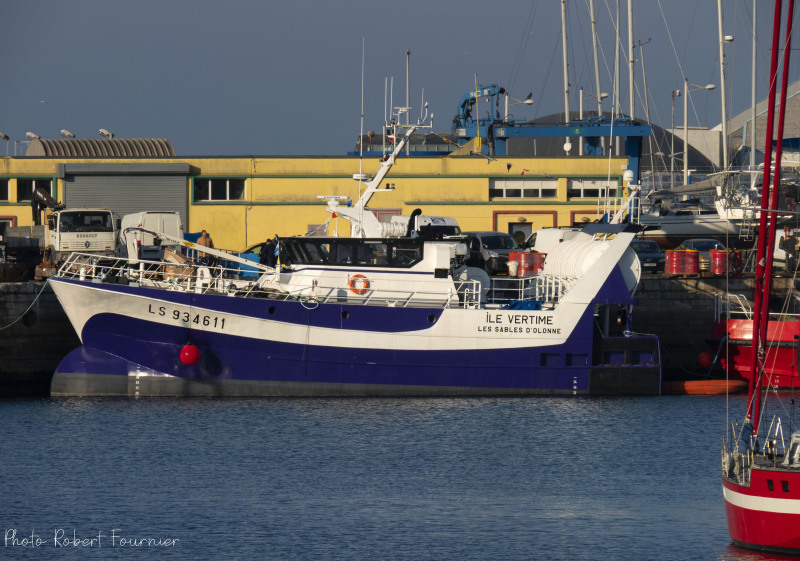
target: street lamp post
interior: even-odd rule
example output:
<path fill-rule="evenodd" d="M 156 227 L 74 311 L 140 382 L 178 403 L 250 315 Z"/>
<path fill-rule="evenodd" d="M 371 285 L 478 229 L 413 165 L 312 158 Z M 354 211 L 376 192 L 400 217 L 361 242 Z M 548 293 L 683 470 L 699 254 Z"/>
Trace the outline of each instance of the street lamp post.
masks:
<path fill-rule="evenodd" d="M 505 114 L 504 119 L 507 123 L 508 119 L 508 110 L 509 106 L 513 106 L 519 104 L 531 105 L 536 102 L 532 99 L 531 100 L 532 94 L 530 92 L 525 100 L 519 100 L 512 98 L 506 94 L 505 99 Z M 509 99 L 510 99 L 515 103 L 509 104 Z"/>
<path fill-rule="evenodd" d="M 701 86 L 694 84 L 690 84 L 685 77 L 684 82 L 684 140 L 683 163 L 683 177 L 684 185 L 688 184 L 688 101 L 688 97 L 690 93 L 701 90 L 713 90 L 716 86 L 713 84 L 708 84 L 705 86 Z M 693 90 L 689 90 L 689 86 L 692 86 Z"/>

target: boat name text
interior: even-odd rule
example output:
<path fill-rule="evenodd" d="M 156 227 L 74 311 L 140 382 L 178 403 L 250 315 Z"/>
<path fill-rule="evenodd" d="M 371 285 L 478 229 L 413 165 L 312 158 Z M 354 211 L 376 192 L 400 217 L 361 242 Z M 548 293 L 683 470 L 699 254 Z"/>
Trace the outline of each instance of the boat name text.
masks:
<path fill-rule="evenodd" d="M 533 315 L 501 313 L 487 313 L 485 320 L 486 325 L 478 325 L 478 332 L 487 333 L 492 332 L 496 333 L 561 334 L 561 329 L 553 326 L 553 316 L 548 314 L 546 315 Z"/>
<path fill-rule="evenodd" d="M 187 311 L 176 309 L 169 309 L 164 306 L 154 307 L 153 304 L 148 304 L 148 313 L 162 317 L 171 317 L 173 320 L 187 324 L 193 324 L 197 326 L 210 327 L 214 328 L 225 329 L 226 318 L 222 317 L 207 315 L 194 314 Z"/>

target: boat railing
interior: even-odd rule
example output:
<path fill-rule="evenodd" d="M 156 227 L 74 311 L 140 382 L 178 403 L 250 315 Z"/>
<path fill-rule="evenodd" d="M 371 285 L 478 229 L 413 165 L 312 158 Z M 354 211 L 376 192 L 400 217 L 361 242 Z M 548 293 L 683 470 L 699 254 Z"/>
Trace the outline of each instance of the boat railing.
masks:
<path fill-rule="evenodd" d="M 742 486 L 750 486 L 750 480 L 751 470 L 753 463 L 752 449 L 744 450 L 737 446 L 732 450 L 728 450 L 726 443 L 722 442 L 722 476 L 730 481 Z"/>
<path fill-rule="evenodd" d="M 576 279 L 567 278 L 551 275 L 538 274 L 521 277 L 493 277 L 490 291 L 487 296 L 487 302 L 491 304 L 507 305 L 514 301 L 521 302 L 530 301 L 540 303 L 545 306 L 557 303 L 567 291 L 575 283 Z"/>
<path fill-rule="evenodd" d="M 325 286 L 318 283 L 304 286 L 283 292 L 271 291 L 268 297 L 281 300 L 303 300 L 311 305 L 335 303 L 352 303 L 360 305 L 399 307 L 406 307 L 410 306 L 435 308 L 478 307 L 479 303 L 478 299 L 469 297 L 478 293 L 480 289 L 478 284 L 474 281 L 464 281 L 460 291 L 450 290 L 445 292 L 420 288 L 408 289 L 393 289 L 367 290 L 362 294 L 355 294 L 346 287 L 338 286 Z"/>
<path fill-rule="evenodd" d="M 72 253 L 59 269 L 57 276 L 97 282 L 108 282 L 199 293 L 213 292 L 244 297 L 280 299 L 305 299 L 321 303 L 350 302 L 366 305 L 405 307 L 410 305 L 437 308 L 477 308 L 487 305 L 494 307 L 514 306 L 534 309 L 555 305 L 576 280 L 550 275 L 530 275 L 522 277 L 493 277 L 488 287 L 478 280 L 455 281 L 450 288 L 442 289 L 441 283 L 416 282 L 409 286 L 376 290 L 374 285 L 360 294 L 343 285 L 324 284 L 324 279 L 309 279 L 292 287 L 291 283 L 281 282 L 281 273 L 259 275 L 253 271 L 243 271 L 234 262 L 232 267 L 217 263 L 213 265 L 200 265 L 188 261 L 179 263 L 165 261 L 131 260 L 124 258 L 105 258 L 90 254 Z"/>
<path fill-rule="evenodd" d="M 126 258 L 102 258 L 92 254 L 72 253 L 59 269 L 58 276 L 93 282 L 104 282 L 199 293 L 209 292 L 245 297 L 284 300 L 302 300 L 314 303 L 348 302 L 376 306 L 405 307 L 410 305 L 435 308 L 477 308 L 487 304 L 501 306 L 513 301 L 540 299 L 542 291 L 530 291 L 531 277 L 504 279 L 487 288 L 479 281 L 471 280 L 457 281 L 443 291 L 441 283 L 418 282 L 401 288 L 383 288 L 376 290 L 374 285 L 360 294 L 343 285 L 325 284 L 325 279 L 311 278 L 292 287 L 291 283 L 281 282 L 282 273 L 278 272 L 257 276 L 251 271 L 244 272 L 237 267 L 199 265 L 188 261 L 184 263 L 141 260 L 132 261 Z"/>
<path fill-rule="evenodd" d="M 273 276 L 268 274 L 262 276 L 257 272 L 241 270 L 238 265 L 233 267 L 220 263 L 199 265 L 190 261 L 180 262 L 141 260 L 133 261 L 127 258 L 98 257 L 92 254 L 72 253 L 56 272 L 59 277 L 91 281 L 133 285 L 201 293 L 212 291 L 226 293 L 240 292 L 248 289 L 262 280 L 277 277 L 277 270 Z M 246 275 L 252 276 L 247 280 Z"/>
<path fill-rule="evenodd" d="M 715 318 L 727 317 L 728 314 L 733 317 L 742 317 L 746 319 L 752 319 L 753 313 L 750 303 L 744 295 L 740 294 L 730 294 L 720 293 L 715 295 L 714 306 L 714 310 Z"/>
<path fill-rule="evenodd" d="M 626 197 L 610 197 L 605 199 L 606 213 L 609 217 L 609 222 L 617 224 L 627 220 L 632 223 L 639 223 L 641 208 L 641 200 L 638 191 L 633 191 Z"/>

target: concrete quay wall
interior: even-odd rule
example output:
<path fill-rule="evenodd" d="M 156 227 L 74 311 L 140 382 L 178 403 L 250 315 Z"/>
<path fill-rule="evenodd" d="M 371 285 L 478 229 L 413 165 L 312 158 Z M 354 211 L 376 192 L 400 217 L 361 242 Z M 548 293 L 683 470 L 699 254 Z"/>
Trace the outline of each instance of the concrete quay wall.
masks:
<path fill-rule="evenodd" d="M 50 380 L 53 372 L 60 361 L 68 352 L 81 344 L 51 288 L 42 281 L 0 283 L 0 398 L 22 395 L 49 395 Z"/>

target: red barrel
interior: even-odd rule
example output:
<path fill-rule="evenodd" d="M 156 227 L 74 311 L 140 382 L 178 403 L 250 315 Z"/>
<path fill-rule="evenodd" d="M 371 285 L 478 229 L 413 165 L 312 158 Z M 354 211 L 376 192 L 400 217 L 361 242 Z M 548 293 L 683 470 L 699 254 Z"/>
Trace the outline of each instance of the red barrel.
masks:
<path fill-rule="evenodd" d="M 685 269 L 684 252 L 681 250 L 665 250 L 665 269 L 667 274 L 676 275 L 683 274 Z"/>
<path fill-rule="evenodd" d="M 690 275 L 699 273 L 699 251 L 695 250 L 684 250 L 684 273 Z"/>
<path fill-rule="evenodd" d="M 518 257 L 520 264 L 518 271 L 518 276 L 521 277 L 527 275 L 533 274 L 533 260 L 534 252 L 523 252 L 518 254 Z"/>
<path fill-rule="evenodd" d="M 727 258 L 728 254 L 726 250 L 710 250 L 711 272 L 717 275 L 721 275 L 727 273 Z"/>
<path fill-rule="evenodd" d="M 537 274 L 541 271 L 544 259 L 544 254 L 537 252 L 522 252 L 518 254 L 520 264 L 518 274 L 521 277 L 527 275 Z"/>

